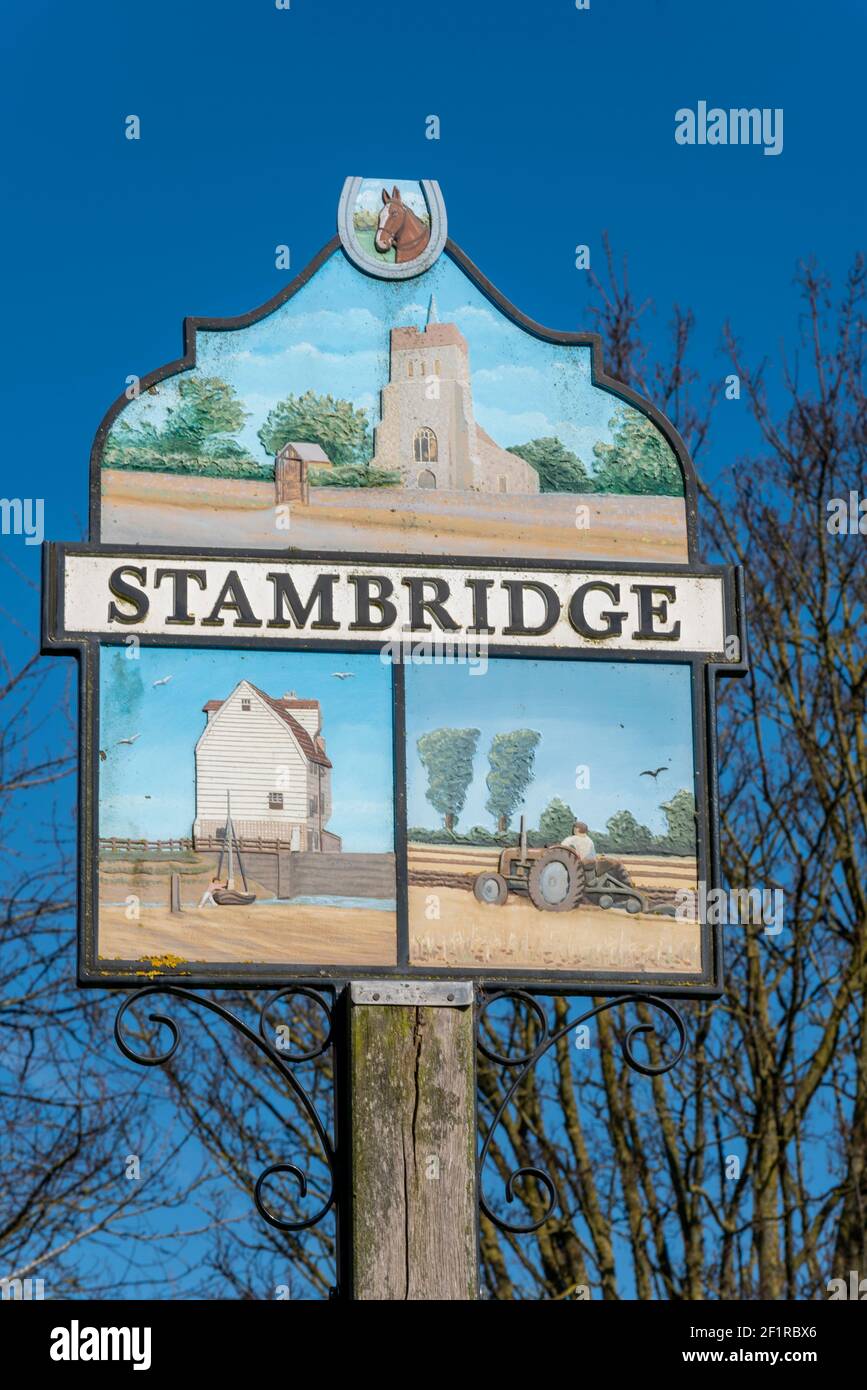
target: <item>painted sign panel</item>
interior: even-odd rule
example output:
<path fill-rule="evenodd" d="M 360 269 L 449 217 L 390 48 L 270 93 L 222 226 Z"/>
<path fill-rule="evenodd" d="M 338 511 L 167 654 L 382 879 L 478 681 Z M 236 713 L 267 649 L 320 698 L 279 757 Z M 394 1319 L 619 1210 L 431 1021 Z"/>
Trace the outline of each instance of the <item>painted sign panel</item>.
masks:
<path fill-rule="evenodd" d="M 157 964 L 230 963 L 239 957 L 262 964 L 395 965 L 397 954 L 392 747 L 392 699 L 389 675 L 374 656 L 347 655 L 336 669 L 331 655 L 176 648 L 145 648 L 132 660 L 126 647 L 107 648 L 100 654 L 97 954 L 102 961 L 143 959 Z M 171 875 L 179 875 L 179 911 L 169 911 Z M 220 885 L 233 879 L 232 898 L 221 902 Z"/>
<path fill-rule="evenodd" d="M 701 969 L 701 934 L 695 911 L 698 874 L 692 674 L 688 665 L 628 663 L 536 662 L 522 659 L 497 662 L 482 681 L 472 681 L 457 667 L 407 671 L 407 790 L 410 959 L 418 964 L 642 973 L 663 968 L 674 975 L 697 976 Z M 523 817 L 523 843 L 507 833 L 518 811 Z M 680 893 L 685 910 L 674 918 Z"/>
<path fill-rule="evenodd" d="M 481 556 L 684 563 L 690 558 L 683 444 L 671 426 L 639 397 L 605 377 L 594 337 L 530 332 L 505 312 L 460 258 L 441 256 L 420 279 L 388 281 L 359 272 L 337 249 L 294 294 L 259 317 L 190 328 L 191 362 L 147 376 L 132 401 L 123 396 L 107 415 L 94 451 L 95 496 L 92 533 L 108 544 L 150 542 L 176 547 L 214 546 L 217 538 L 237 548 Z"/>
<path fill-rule="evenodd" d="M 721 943 L 700 909 L 716 879 L 715 678 L 745 670 L 739 575 L 698 557 L 694 471 L 678 433 L 651 404 L 605 374 L 598 337 L 543 329 L 510 306 L 447 237 L 444 198 L 433 181 L 348 178 L 338 208 L 338 234 L 296 281 L 267 305 L 239 319 L 186 321 L 184 357 L 135 382 L 107 413 L 92 449 L 90 541 L 45 547 L 44 649 L 76 653 L 81 663 L 80 982 L 122 986 L 148 977 L 227 986 L 354 977 L 472 978 L 594 994 L 636 989 L 701 996 L 721 989 Z"/>

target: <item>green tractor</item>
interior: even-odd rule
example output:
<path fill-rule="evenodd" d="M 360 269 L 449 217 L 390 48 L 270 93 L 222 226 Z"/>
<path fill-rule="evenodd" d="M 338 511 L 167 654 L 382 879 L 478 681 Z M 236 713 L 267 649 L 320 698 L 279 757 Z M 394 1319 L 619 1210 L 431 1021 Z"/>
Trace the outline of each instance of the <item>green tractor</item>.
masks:
<path fill-rule="evenodd" d="M 522 815 L 519 845 L 505 848 L 501 852 L 497 871 L 483 871 L 476 878 L 472 889 L 478 902 L 494 905 L 505 905 L 510 891 L 527 896 L 538 910 L 560 912 L 573 910 L 582 901 L 594 903 L 603 909 L 621 908 L 632 914 L 650 911 L 647 897 L 632 885 L 625 870 L 619 865 L 589 870 L 573 850 L 562 845 L 528 848 L 525 821 Z"/>

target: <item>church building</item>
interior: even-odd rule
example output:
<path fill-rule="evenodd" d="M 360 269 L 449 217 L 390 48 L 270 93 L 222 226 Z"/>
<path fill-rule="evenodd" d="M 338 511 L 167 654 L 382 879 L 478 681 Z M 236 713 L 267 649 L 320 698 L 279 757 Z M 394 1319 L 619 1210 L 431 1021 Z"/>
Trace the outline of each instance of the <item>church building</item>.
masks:
<path fill-rule="evenodd" d="M 426 328 L 396 327 L 390 334 L 390 380 L 381 393 L 381 421 L 375 431 L 374 467 L 401 472 L 406 487 L 500 493 L 534 494 L 539 492 L 538 474 L 529 463 L 500 447 L 474 420 L 468 344 L 456 325 L 438 322 L 435 300 L 431 299 Z"/>

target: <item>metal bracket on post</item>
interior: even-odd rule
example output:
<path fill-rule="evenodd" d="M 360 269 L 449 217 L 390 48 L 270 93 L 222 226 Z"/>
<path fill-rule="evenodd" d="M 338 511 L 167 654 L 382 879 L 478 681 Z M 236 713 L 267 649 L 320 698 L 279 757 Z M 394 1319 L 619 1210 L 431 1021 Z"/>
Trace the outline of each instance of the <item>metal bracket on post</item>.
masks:
<path fill-rule="evenodd" d="M 350 983 L 351 1002 L 356 1005 L 381 1005 L 464 1008 L 473 1004 L 473 984 L 469 981 L 456 981 L 435 982 L 385 979 Z"/>

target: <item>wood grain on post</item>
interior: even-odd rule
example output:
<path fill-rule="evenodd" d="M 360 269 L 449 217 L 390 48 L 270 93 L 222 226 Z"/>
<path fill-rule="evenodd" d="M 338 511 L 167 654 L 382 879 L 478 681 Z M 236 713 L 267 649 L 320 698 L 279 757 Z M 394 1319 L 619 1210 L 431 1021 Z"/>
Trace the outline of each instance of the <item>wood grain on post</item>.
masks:
<path fill-rule="evenodd" d="M 472 1008 L 352 1003 L 350 1022 L 352 1197 L 351 1253 L 353 1297 L 359 1300 L 470 1300 L 478 1298 L 474 1032 Z"/>

